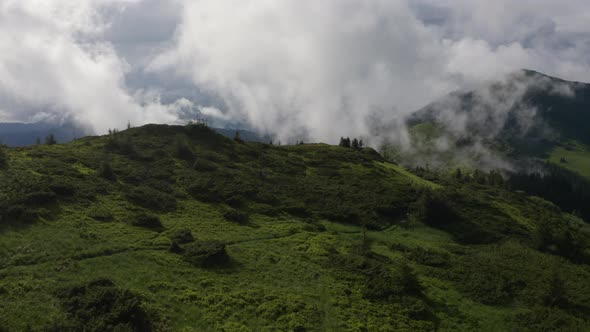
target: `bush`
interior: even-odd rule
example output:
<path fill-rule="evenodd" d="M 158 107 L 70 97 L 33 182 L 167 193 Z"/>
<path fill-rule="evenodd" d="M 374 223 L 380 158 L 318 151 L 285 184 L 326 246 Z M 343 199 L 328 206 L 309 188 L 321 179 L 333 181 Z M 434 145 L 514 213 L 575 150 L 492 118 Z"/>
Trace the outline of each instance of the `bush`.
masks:
<path fill-rule="evenodd" d="M 177 242 L 173 241 L 172 241 L 168 249 L 169 253 L 180 254 L 184 252 L 184 250 Z"/>
<path fill-rule="evenodd" d="M 127 331 L 148 332 L 153 330 L 152 316 L 144 309 L 141 297 L 127 290 L 118 287 L 109 279 L 100 279 L 83 285 L 60 290 L 57 295 L 64 310 L 67 314 L 67 319 L 51 326 L 51 330 L 84 331 Z"/>
<path fill-rule="evenodd" d="M 249 221 L 249 215 L 245 213 L 238 210 L 232 208 L 228 208 L 223 215 L 226 220 L 230 221 L 243 225 L 247 224 Z"/>
<path fill-rule="evenodd" d="M 142 213 L 138 215 L 137 215 L 131 224 L 137 227 L 141 227 L 156 230 L 160 230 L 164 228 L 159 217 L 155 215 Z"/>
<path fill-rule="evenodd" d="M 21 205 L 12 205 L 5 208 L 0 208 L 0 221 L 5 222 L 16 222 L 21 223 L 28 224 L 36 222 L 39 218 L 39 212 L 35 209 L 31 208 Z"/>
<path fill-rule="evenodd" d="M 537 307 L 530 311 L 516 315 L 514 320 L 517 327 L 515 330 L 526 332 L 551 331 L 587 331 L 588 327 L 583 320 L 577 318 L 560 309 L 554 308 Z"/>
<path fill-rule="evenodd" d="M 454 210 L 447 203 L 448 199 L 444 195 L 444 194 L 438 191 L 425 190 L 415 204 L 415 216 L 417 220 L 431 226 L 438 226 L 447 225 L 459 220 L 460 219 Z"/>
<path fill-rule="evenodd" d="M 98 221 L 105 222 L 113 221 L 114 217 L 112 213 L 106 209 L 105 208 L 95 207 L 89 211 L 88 216 L 93 219 Z"/>
<path fill-rule="evenodd" d="M 207 267 L 225 264 L 230 260 L 225 248 L 225 244 L 217 241 L 201 241 L 199 242 L 195 242 L 185 247 L 184 254 L 184 259 L 188 262 L 196 266 Z"/>
<path fill-rule="evenodd" d="M 420 264 L 433 267 L 445 267 L 449 265 L 450 257 L 448 253 L 436 251 L 419 247 L 410 250 L 404 254 L 409 259 Z"/>
<path fill-rule="evenodd" d="M 50 191 L 39 191 L 37 192 L 32 192 L 27 194 L 25 198 L 25 202 L 32 205 L 41 205 L 50 203 L 54 202 L 56 198 L 56 194 L 54 192 Z"/>
<path fill-rule="evenodd" d="M 132 141 L 129 136 L 124 136 L 119 132 L 113 129 L 110 133 L 105 146 L 108 150 L 125 155 L 131 156 L 135 156 L 137 153 Z"/>
<path fill-rule="evenodd" d="M 111 165 L 108 161 L 103 161 L 99 169 L 97 174 L 101 177 L 110 181 L 116 181 L 117 177 Z"/>
<path fill-rule="evenodd" d="M 176 157 L 183 160 L 191 162 L 195 160 L 195 155 L 192 148 L 189 145 L 185 137 L 180 136 L 176 138 L 174 145 L 174 153 L 175 157 Z"/>
<path fill-rule="evenodd" d="M 8 155 L 4 147 L 0 145 L 0 169 L 4 168 L 8 166 Z"/>
<path fill-rule="evenodd" d="M 189 243 L 194 241 L 194 238 L 190 229 L 179 229 L 174 232 L 170 237 L 171 241 L 175 242 L 179 244 L 184 244 Z"/>
<path fill-rule="evenodd" d="M 49 189 L 56 194 L 62 196 L 72 196 L 77 192 L 77 187 L 75 183 L 71 179 L 64 176 L 60 176 L 54 178 L 49 185 Z"/>
<path fill-rule="evenodd" d="M 194 162 L 192 166 L 194 170 L 201 171 L 213 171 L 217 170 L 218 166 L 214 163 L 210 161 L 206 160 L 202 158 L 197 158 Z"/>
<path fill-rule="evenodd" d="M 140 186 L 132 188 L 126 195 L 127 199 L 132 202 L 142 207 L 154 210 L 165 211 L 171 211 L 177 208 L 177 201 L 173 196 L 154 189 L 146 186 Z"/>

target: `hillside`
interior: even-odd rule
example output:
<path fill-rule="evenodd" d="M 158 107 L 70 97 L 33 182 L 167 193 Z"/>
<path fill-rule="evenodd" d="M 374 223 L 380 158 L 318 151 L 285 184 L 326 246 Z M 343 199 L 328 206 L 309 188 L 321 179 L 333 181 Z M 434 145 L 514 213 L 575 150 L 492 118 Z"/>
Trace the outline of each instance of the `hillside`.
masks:
<path fill-rule="evenodd" d="M 581 331 L 590 329 L 590 265 L 590 226 L 545 200 L 509 190 L 497 172 L 445 175 L 418 168 L 414 173 L 386 161 L 372 149 L 357 150 L 320 144 L 280 146 L 231 140 L 201 125 L 178 126 L 150 125 L 100 137 L 88 137 L 65 144 L 0 149 L 0 331 L 197 331 Z"/>
<path fill-rule="evenodd" d="M 590 84 L 566 81 L 529 70 L 523 70 L 512 74 L 501 81 L 490 83 L 472 91 L 458 91 L 414 113 L 408 121 L 415 148 L 412 152 L 419 157 L 421 151 L 429 149 L 437 155 L 432 160 L 440 159 L 439 163 L 443 165 L 453 165 L 462 160 L 468 163 L 466 155 L 480 157 L 475 164 L 479 167 L 497 167 L 518 168 L 523 160 L 534 158 L 553 161 L 570 156 L 573 162 L 564 166 L 583 175 L 587 172 L 585 162 L 590 153 Z"/>
<path fill-rule="evenodd" d="M 529 70 L 523 70 L 509 75 L 503 80 L 487 84 L 471 91 L 458 91 L 414 113 L 408 120 L 410 144 L 404 147 L 392 143 L 384 145 L 383 152 L 387 159 L 403 164 L 407 167 L 426 166 L 440 170 L 454 170 L 460 167 L 465 173 L 477 169 L 501 171 L 513 190 L 522 190 L 532 195 L 540 196 L 556 204 L 565 211 L 573 213 L 590 222 L 590 135 L 590 84 L 566 81 Z"/>

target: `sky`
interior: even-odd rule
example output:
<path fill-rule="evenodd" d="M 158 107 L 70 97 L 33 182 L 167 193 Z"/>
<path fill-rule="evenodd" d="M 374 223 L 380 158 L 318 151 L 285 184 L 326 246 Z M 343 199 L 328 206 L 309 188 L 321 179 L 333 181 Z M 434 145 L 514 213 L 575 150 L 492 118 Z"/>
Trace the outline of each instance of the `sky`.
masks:
<path fill-rule="evenodd" d="M 370 136 L 378 126 L 386 123 L 394 135 L 404 116 L 458 89 L 470 89 L 523 68 L 527 68 L 571 80 L 590 82 L 590 3 L 586 0 L 321 0 L 0 0 L 0 121 L 38 122 L 75 122 L 97 133 L 104 133 L 110 128 L 124 128 L 128 122 L 137 125 L 148 123 L 181 123 L 203 115 L 216 125 L 243 126 L 283 138 L 299 137 L 315 141 L 336 142 L 340 136 Z"/>

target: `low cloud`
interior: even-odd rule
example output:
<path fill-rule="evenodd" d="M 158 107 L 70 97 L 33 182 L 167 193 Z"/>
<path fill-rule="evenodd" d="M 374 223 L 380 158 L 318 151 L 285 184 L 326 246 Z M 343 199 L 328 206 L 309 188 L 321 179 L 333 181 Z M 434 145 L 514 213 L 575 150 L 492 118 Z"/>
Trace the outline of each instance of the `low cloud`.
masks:
<path fill-rule="evenodd" d="M 130 122 L 137 125 L 149 122 L 175 123 L 204 115 L 223 123 L 240 124 L 287 139 L 295 137 L 310 141 L 336 142 L 340 136 L 362 136 L 375 145 L 386 136 L 405 143 L 410 139 L 403 123 L 407 115 L 455 90 L 472 89 L 522 68 L 529 68 L 570 79 L 590 82 L 590 62 L 586 56 L 590 51 L 590 10 L 582 0 L 491 1 L 478 0 L 327 0 L 318 2 L 290 0 L 173 0 L 5 0 L 0 2 L 0 96 L 1 120 L 32 121 L 42 118 L 82 123 L 98 132 Z"/>
<path fill-rule="evenodd" d="M 313 140 L 335 142 L 341 135 L 373 137 L 388 130 L 399 140 L 407 140 L 407 135 L 399 124 L 405 116 L 454 90 L 469 87 L 474 88 L 522 68 L 549 69 L 551 73 L 590 77 L 589 65 L 581 61 L 575 61 L 570 53 L 581 54 L 582 47 L 577 44 L 569 47 L 559 44 L 560 39 L 571 35 L 575 29 L 562 32 L 565 19 L 575 9 L 559 10 L 560 15 L 557 22 L 547 17 L 552 6 L 546 6 L 525 15 L 533 3 L 517 4 L 514 15 L 507 15 L 504 8 L 475 1 L 514 30 L 507 31 L 490 19 L 481 22 L 469 19 L 469 14 L 481 17 L 485 12 L 470 1 L 424 1 L 412 2 L 400 0 L 328 0 L 314 3 L 289 0 L 236 2 L 228 0 L 183 1 L 183 16 L 176 32 L 175 45 L 151 62 L 150 71 L 173 70 L 180 77 L 191 79 L 194 85 L 220 97 L 224 104 L 220 108 L 228 117 L 244 122 L 261 131 L 277 134 L 281 137 L 306 136 Z M 543 34 L 548 32 L 555 49 L 543 44 Z M 441 15 L 437 20 L 426 14 L 429 10 Z"/>

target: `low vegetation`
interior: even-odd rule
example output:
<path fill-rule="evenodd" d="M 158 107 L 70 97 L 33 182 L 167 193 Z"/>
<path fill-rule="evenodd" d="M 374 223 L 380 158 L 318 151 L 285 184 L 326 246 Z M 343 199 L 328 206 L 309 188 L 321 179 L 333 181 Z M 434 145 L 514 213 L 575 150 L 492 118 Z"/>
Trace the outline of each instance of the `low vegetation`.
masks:
<path fill-rule="evenodd" d="M 343 139 L 345 147 L 313 144 L 282 146 L 227 139 L 202 125 L 176 126 L 149 125 L 99 137 L 85 138 L 69 143 L 3 150 L 10 160 L 0 173 L 0 331 L 484 331 L 590 330 L 590 300 L 590 229 L 582 219 L 543 199 L 511 190 L 512 184 L 494 172 L 434 172 L 424 168 L 409 171 L 386 161 L 374 151 Z"/>

